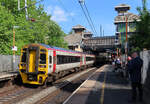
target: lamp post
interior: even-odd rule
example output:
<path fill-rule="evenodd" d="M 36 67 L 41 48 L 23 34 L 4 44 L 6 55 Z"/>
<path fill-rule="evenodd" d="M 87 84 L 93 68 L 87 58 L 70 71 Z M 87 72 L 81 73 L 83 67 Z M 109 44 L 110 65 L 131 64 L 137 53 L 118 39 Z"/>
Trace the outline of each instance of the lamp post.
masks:
<path fill-rule="evenodd" d="M 28 20 L 28 15 L 27 4 L 27 0 L 25 0 L 25 10 L 26 20 Z"/>
<path fill-rule="evenodd" d="M 128 33 L 128 17 L 126 15 L 126 34 L 125 47 L 125 55 L 126 63 L 127 65 L 127 61 L 128 51 L 128 35 L 127 37 Z"/>
<path fill-rule="evenodd" d="M 17 47 L 15 45 L 15 28 L 19 28 L 19 26 L 13 26 L 13 47 L 12 48 L 13 54 L 12 67 L 13 72 L 15 69 L 15 51 L 17 51 Z"/>
<path fill-rule="evenodd" d="M 20 0 L 18 0 L 18 11 L 20 11 Z"/>

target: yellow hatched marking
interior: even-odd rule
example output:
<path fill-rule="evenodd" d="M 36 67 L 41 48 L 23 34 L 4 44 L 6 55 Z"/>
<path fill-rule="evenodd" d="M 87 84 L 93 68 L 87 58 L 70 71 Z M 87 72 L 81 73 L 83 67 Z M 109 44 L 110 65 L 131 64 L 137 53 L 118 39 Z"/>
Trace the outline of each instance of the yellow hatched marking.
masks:
<path fill-rule="evenodd" d="M 104 80 L 102 86 L 102 90 L 100 100 L 100 104 L 104 104 L 104 92 L 106 79 L 107 72 L 105 72 L 104 76 Z"/>

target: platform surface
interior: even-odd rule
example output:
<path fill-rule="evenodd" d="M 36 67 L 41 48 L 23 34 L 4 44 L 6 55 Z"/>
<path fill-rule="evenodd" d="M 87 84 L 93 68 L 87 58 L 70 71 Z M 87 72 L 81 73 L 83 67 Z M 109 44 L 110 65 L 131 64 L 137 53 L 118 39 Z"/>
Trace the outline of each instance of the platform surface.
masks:
<path fill-rule="evenodd" d="M 104 66 L 100 68 L 89 77 L 88 80 L 87 80 L 75 91 L 74 92 L 63 104 L 132 104 L 128 102 L 131 97 L 131 88 L 129 83 L 123 78 L 122 78 L 116 74 L 113 70 L 111 65 L 104 65 Z M 137 102 L 136 104 L 142 104 L 138 102 Z"/>
<path fill-rule="evenodd" d="M 18 72 L 1 72 L 0 75 L 0 81 L 11 79 L 11 78 L 16 76 L 20 73 Z"/>

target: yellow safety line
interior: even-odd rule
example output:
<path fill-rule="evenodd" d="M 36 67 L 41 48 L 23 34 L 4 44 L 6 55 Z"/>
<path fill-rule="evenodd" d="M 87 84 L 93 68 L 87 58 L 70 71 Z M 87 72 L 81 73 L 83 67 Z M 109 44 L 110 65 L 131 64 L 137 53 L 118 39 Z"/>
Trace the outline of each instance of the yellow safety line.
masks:
<path fill-rule="evenodd" d="M 102 86 L 102 90 L 100 100 L 100 104 L 103 104 L 104 102 L 104 92 L 106 79 L 107 72 L 105 72 L 104 79 Z"/>

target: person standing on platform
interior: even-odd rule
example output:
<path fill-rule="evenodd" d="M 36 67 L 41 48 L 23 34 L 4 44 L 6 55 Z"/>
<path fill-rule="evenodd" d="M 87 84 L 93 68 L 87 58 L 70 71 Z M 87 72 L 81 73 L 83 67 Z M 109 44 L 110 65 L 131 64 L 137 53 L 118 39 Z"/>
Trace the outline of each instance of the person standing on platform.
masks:
<path fill-rule="evenodd" d="M 138 87 L 139 95 L 139 101 L 142 102 L 143 98 L 143 93 L 141 79 L 141 69 L 143 65 L 143 60 L 138 56 L 137 52 L 134 52 L 132 55 L 132 59 L 129 64 L 128 67 L 128 69 L 131 81 L 132 93 L 132 99 L 128 102 L 136 102 L 137 94 L 137 89 Z"/>
<path fill-rule="evenodd" d="M 132 58 L 129 56 L 128 55 L 127 62 L 127 63 L 125 67 L 126 71 L 125 69 L 126 73 L 125 76 L 128 80 L 129 78 L 129 72 L 128 68 L 130 65 Z"/>

